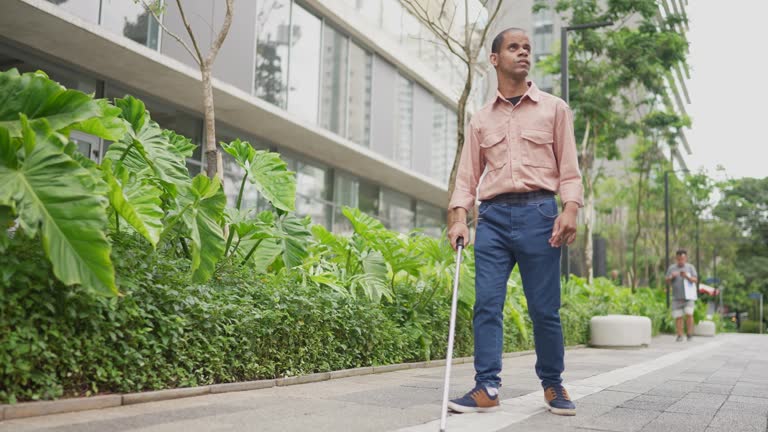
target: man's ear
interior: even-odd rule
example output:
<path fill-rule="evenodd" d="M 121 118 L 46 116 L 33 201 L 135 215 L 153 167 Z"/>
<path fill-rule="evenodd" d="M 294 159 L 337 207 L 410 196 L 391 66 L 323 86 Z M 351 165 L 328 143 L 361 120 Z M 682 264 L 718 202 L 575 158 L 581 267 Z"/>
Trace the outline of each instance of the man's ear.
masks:
<path fill-rule="evenodd" d="M 499 57 L 498 53 L 491 53 L 490 56 L 490 61 L 493 66 L 496 67 L 498 66 L 498 57 Z"/>

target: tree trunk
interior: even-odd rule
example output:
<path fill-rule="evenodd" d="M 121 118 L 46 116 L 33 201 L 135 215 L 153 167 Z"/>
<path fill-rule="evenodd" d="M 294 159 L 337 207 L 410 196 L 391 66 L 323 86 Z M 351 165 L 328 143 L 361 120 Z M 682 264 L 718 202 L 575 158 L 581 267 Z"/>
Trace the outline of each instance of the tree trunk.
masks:
<path fill-rule="evenodd" d="M 201 67 L 203 90 L 204 120 L 205 128 L 205 136 L 204 140 L 205 146 L 206 170 L 206 174 L 212 178 L 217 174 L 219 166 L 217 146 L 216 143 L 215 122 L 214 105 L 212 83 L 212 74 L 209 67 Z"/>
<path fill-rule="evenodd" d="M 593 267 L 593 242 L 592 238 L 593 228 L 594 196 L 593 190 L 594 186 L 593 175 L 594 156 L 593 141 L 589 139 L 591 130 L 591 119 L 588 118 L 582 143 L 582 151 L 580 164 L 584 181 L 585 206 L 584 211 L 585 240 L 584 245 L 584 260 L 585 270 L 588 284 L 592 283 L 594 274 Z"/>
<path fill-rule="evenodd" d="M 632 241 L 632 249 L 633 253 L 631 270 L 632 276 L 632 286 L 631 284 L 632 292 L 634 293 L 638 283 L 637 258 L 637 252 L 639 240 L 642 231 L 641 212 L 643 189 L 643 172 L 641 171 L 638 183 L 638 189 L 636 213 L 636 229 Z M 644 160 L 643 163 L 642 170 L 644 170 Z"/>

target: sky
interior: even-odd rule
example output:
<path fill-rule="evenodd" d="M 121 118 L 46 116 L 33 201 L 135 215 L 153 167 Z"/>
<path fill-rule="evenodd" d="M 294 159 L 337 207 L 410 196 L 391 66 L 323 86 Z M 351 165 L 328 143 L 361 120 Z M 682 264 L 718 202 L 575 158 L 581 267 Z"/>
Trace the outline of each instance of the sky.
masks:
<path fill-rule="evenodd" d="M 702 167 L 717 178 L 723 178 L 714 171 L 721 164 L 725 169 L 725 175 L 731 178 L 754 177 L 768 177 L 768 50 L 766 46 L 768 39 L 768 0 L 689 0 L 686 9 L 689 20 L 688 40 L 690 44 L 689 62 L 692 78 L 686 82 L 692 103 L 686 107 L 693 126 L 685 132 L 693 153 L 686 159 L 691 170 L 697 170 Z"/>

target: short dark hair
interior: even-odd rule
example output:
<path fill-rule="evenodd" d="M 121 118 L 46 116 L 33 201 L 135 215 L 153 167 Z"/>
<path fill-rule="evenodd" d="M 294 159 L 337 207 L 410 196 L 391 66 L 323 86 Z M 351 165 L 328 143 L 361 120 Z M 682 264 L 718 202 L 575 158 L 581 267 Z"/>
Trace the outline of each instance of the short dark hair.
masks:
<path fill-rule="evenodd" d="M 687 250 L 683 249 L 680 249 L 676 251 L 676 256 L 686 255 L 687 257 Z"/>
<path fill-rule="evenodd" d="M 511 27 L 504 30 L 497 34 L 492 43 L 492 53 L 499 53 L 505 34 L 509 32 L 518 32 L 527 33 L 522 28 Z"/>

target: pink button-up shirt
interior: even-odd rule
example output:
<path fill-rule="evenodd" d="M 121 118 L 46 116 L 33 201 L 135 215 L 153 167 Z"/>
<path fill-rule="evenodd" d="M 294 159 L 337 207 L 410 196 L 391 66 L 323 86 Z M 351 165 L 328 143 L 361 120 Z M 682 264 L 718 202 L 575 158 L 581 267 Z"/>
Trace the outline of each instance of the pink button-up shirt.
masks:
<path fill-rule="evenodd" d="M 450 209 L 461 207 L 469 211 L 474 207 L 476 196 L 481 202 L 502 193 L 547 190 L 559 193 L 562 203 L 572 201 L 583 207 L 583 189 L 581 175 L 578 164 L 571 109 L 563 100 L 540 90 L 530 81 L 529 88 L 515 106 L 497 92 L 497 97 L 474 115 L 469 125 L 469 135 L 461 155 L 454 191 L 449 204 Z"/>

